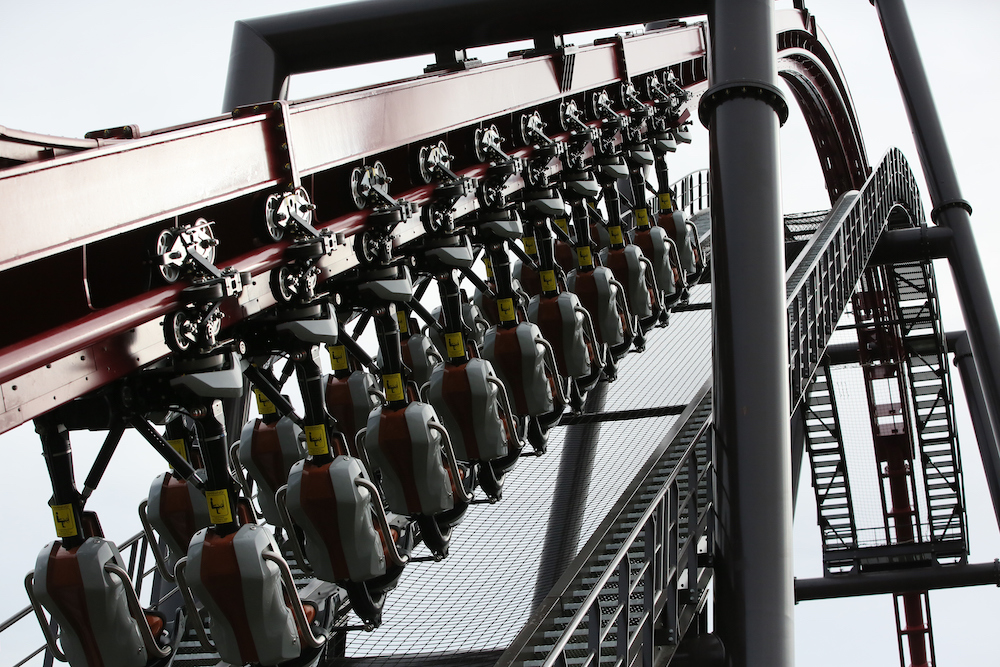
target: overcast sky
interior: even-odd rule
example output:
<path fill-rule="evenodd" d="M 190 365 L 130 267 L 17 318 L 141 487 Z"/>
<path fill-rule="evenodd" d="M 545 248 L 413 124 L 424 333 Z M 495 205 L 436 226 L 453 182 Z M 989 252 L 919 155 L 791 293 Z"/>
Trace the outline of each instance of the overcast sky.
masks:
<path fill-rule="evenodd" d="M 8 0 L 1 5 L 0 126 L 49 134 L 78 137 L 90 130 L 132 123 L 146 130 L 220 114 L 233 21 L 328 3 L 289 1 L 196 2 L 189 0 L 152 4 L 107 1 L 26 3 Z M 974 206 L 973 223 L 994 294 L 1000 293 L 1000 264 L 996 260 L 998 206 L 991 197 L 1000 179 L 996 109 L 1000 107 L 1000 66 L 995 45 L 1000 24 L 1000 7 L 996 2 L 911 0 L 908 5 L 966 199 Z M 852 93 L 872 166 L 890 146 L 901 147 L 922 183 L 922 174 L 874 10 L 866 0 L 814 0 L 807 3 L 836 50 Z M 11 506 L 4 514 L 4 532 L 15 536 L 0 553 L 0 620 L 24 605 L 19 575 L 32 567 L 35 554 L 52 536 L 47 483 L 36 437 L 27 426 L 0 437 L 6 461 L 0 468 L 0 487 Z M 898 662 L 890 598 L 880 597 L 845 601 L 804 603 L 796 608 L 797 657 L 800 665 L 892 665 Z M 1000 593 L 993 587 L 931 593 L 938 661 L 943 665 L 995 665 L 1000 654 Z M 128 438 L 108 473 L 109 486 L 96 493 L 91 504 L 100 512 L 109 538 L 121 540 L 137 530 L 133 507 L 147 493 L 149 481 L 164 467 L 142 442 Z M 815 155 L 800 115 L 795 111 L 782 132 L 783 195 L 787 212 L 829 208 Z M 991 561 L 1000 555 L 1000 543 L 963 399 L 959 402 L 972 546 L 971 562 Z M 428 59 L 295 78 L 290 91 L 292 99 L 418 73 Z M 821 575 L 818 532 L 807 479 L 800 495 L 796 525 L 795 572 L 799 577 Z M 700 133 L 698 142 L 677 155 L 672 174 L 707 165 L 706 137 Z M 948 331 L 963 328 L 945 264 L 938 271 Z M 92 459 L 100 439 L 74 435 L 74 445 L 82 463 Z M 0 665 L 11 665 L 13 643 L 0 644 Z"/>

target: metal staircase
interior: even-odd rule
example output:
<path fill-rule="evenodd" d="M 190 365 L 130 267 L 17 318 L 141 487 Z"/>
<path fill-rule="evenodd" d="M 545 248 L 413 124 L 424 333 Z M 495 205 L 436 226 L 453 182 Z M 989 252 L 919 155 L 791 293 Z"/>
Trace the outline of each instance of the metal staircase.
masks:
<path fill-rule="evenodd" d="M 854 558 L 845 558 L 837 553 L 858 548 L 858 538 L 841 427 L 829 362 L 819 366 L 807 393 L 806 404 L 806 448 L 810 459 L 812 483 L 816 499 L 818 519 L 823 544 L 824 572 L 830 574 L 847 573 L 856 567 Z"/>
<path fill-rule="evenodd" d="M 496 665 L 597 665 L 609 660 L 616 664 L 665 664 L 704 602 L 711 573 L 711 549 L 714 525 L 714 469 L 711 442 L 711 391 L 705 386 L 634 479 L 597 531 Z"/>
<path fill-rule="evenodd" d="M 953 404 L 953 392 L 945 352 L 947 348 L 942 330 L 933 269 L 929 262 L 920 262 L 889 266 L 890 287 L 899 306 L 900 328 L 903 338 L 915 429 L 924 479 L 925 498 L 930 540 L 939 546 L 938 552 L 942 557 L 946 553 L 963 560 L 967 551 L 965 509 L 961 463 L 959 456 Z M 926 345 L 927 340 L 935 341 L 936 345 Z"/>

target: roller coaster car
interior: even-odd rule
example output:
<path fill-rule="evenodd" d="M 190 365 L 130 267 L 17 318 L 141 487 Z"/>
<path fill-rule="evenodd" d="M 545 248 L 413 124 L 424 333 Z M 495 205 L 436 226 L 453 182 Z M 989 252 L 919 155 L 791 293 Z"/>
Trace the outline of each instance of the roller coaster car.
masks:
<path fill-rule="evenodd" d="M 366 625 L 377 627 L 381 622 L 381 610 L 386 592 L 395 586 L 414 544 L 414 536 L 409 523 L 391 526 L 383 511 L 381 498 L 375 486 L 369 481 L 362 461 L 342 455 L 323 465 L 316 465 L 308 460 L 299 462 L 292 468 L 284 501 L 292 521 L 302 529 L 306 559 L 315 576 L 325 581 L 336 582 L 347 591 L 354 610 Z"/>
<path fill-rule="evenodd" d="M 261 419 L 250 420 L 243 428 L 238 445 L 238 459 L 258 488 L 257 500 L 265 520 L 273 526 L 283 526 L 282 516 L 275 503 L 275 493 L 288 482 L 289 470 L 306 455 L 301 428 L 285 415 L 272 424 L 267 424 Z"/>
<path fill-rule="evenodd" d="M 585 393 L 596 385 L 605 364 L 604 353 L 599 343 L 589 314 L 582 306 L 577 296 L 570 292 L 561 292 L 553 296 L 541 296 L 532 298 L 528 308 L 529 319 L 537 324 L 545 339 L 551 343 L 554 355 L 560 374 L 570 379 L 570 403 L 574 410 L 581 411 Z"/>
<path fill-rule="evenodd" d="M 663 312 L 663 308 L 655 276 L 655 269 L 639 247 L 633 244 L 629 244 L 621 248 L 612 247 L 601 252 L 602 263 L 612 271 L 618 281 L 624 286 L 631 313 L 638 318 L 643 333 L 648 331 L 657 321 Z"/>
<path fill-rule="evenodd" d="M 211 524 L 208 507 L 204 494 L 193 485 L 171 473 L 167 472 L 158 476 L 152 483 L 147 500 L 142 503 L 139 510 L 141 521 L 151 543 L 156 543 L 148 528 L 154 529 L 166 543 L 173 561 L 185 556 L 191 539 L 197 531 L 207 527 Z M 163 566 L 160 573 L 169 581 L 173 580 L 173 569 Z M 199 471 L 200 476 L 204 477 L 204 471 Z"/>
<path fill-rule="evenodd" d="M 404 366 L 408 372 L 409 378 L 418 388 L 428 381 L 434 369 L 444 360 L 432 337 L 416 331 L 400 338 L 400 350 Z M 383 366 L 382 354 L 380 349 L 376 357 L 379 367 Z M 414 328 L 411 319 L 409 327 Z M 367 419 L 367 412 L 364 418 Z"/>
<path fill-rule="evenodd" d="M 72 667 L 140 667 L 166 663 L 172 649 L 159 643 L 165 638 L 163 617 L 143 610 L 127 573 L 123 568 L 123 561 L 115 543 L 98 536 L 90 536 L 78 547 L 67 549 L 60 540 L 47 544 L 38 555 L 34 571 L 25 577 L 25 586 L 52 654 L 60 660 L 69 662 Z M 60 630 L 58 647 L 41 609 L 43 604 Z"/>
<path fill-rule="evenodd" d="M 568 222 L 565 217 L 558 217 L 553 220 L 553 224 L 569 238 L 569 242 L 563 239 L 561 235 L 557 235 L 554 244 L 554 257 L 555 261 L 561 268 L 563 273 L 567 273 L 577 267 L 576 255 L 573 244 L 577 241 Z"/>
<path fill-rule="evenodd" d="M 569 290 L 577 296 L 584 307 L 596 322 L 595 332 L 598 343 L 607 345 L 614 359 L 618 360 L 626 354 L 633 341 L 634 331 L 631 315 L 625 301 L 625 289 L 615 278 L 611 270 L 605 267 L 596 267 L 589 271 L 575 271 L 570 274 L 567 280 Z"/>
<path fill-rule="evenodd" d="M 684 276 L 680 270 L 679 257 L 676 245 L 664 229 L 658 226 L 649 226 L 636 229 L 633 238 L 633 243 L 640 248 L 644 256 L 650 260 L 657 285 L 662 290 L 664 306 L 669 306 L 680 300 L 685 288 Z"/>
<path fill-rule="evenodd" d="M 462 364 L 445 364 L 437 368 L 427 386 L 426 395 L 442 420 L 450 436 L 458 460 L 480 464 L 478 478 L 480 485 L 492 500 L 500 499 L 503 473 L 514 465 L 521 452 L 520 441 L 517 437 L 506 389 L 494 372 L 492 364 L 485 359 L 473 358 Z"/>
<path fill-rule="evenodd" d="M 412 402 L 401 408 L 380 405 L 371 412 L 363 438 L 364 447 L 375 478 L 379 482 L 390 511 L 417 519 L 425 543 L 435 556 L 442 557 L 447 554 L 451 526 L 459 522 L 472 499 L 471 491 L 475 485 L 475 477 L 470 469 L 460 470 L 448 435 L 431 404 Z"/>
<path fill-rule="evenodd" d="M 345 436 L 349 445 L 355 441 L 358 432 L 365 427 L 369 413 L 383 401 L 374 374 L 361 370 L 355 370 L 347 377 L 341 378 L 333 374 L 328 375 L 326 387 L 326 405 L 329 412 L 336 420 L 338 426 Z M 407 349 L 405 343 L 402 348 Z"/>
<path fill-rule="evenodd" d="M 195 595 L 209 613 L 212 641 L 207 639 L 201 626 L 196 624 L 207 650 L 217 652 L 224 661 L 236 665 L 251 663 L 272 666 L 303 658 L 315 658 L 325 645 L 325 636 L 315 637 L 309 618 L 317 609 L 306 612 L 301 603 L 289 569 L 268 530 L 256 524 L 244 524 L 236 531 L 224 536 L 216 533 L 214 528 L 202 529 L 193 538 L 186 558 L 179 561 L 175 569 L 178 584 L 187 605 L 189 618 L 198 618 L 191 592 Z"/>
<path fill-rule="evenodd" d="M 694 284 L 700 277 L 705 267 L 697 231 L 694 225 L 687 220 L 684 211 L 674 210 L 665 213 L 661 211 L 659 215 L 659 225 L 666 230 L 675 243 L 681 266 L 686 276 L 686 284 Z"/>
<path fill-rule="evenodd" d="M 477 350 L 481 350 L 486 331 L 490 328 L 491 322 L 484 316 L 483 312 L 474 300 L 469 300 L 462 291 L 462 318 L 468 327 L 466 331 L 469 342 L 475 343 L 475 347 L 469 346 L 474 356 Z M 438 329 L 430 328 L 428 334 L 438 352 L 446 354 L 446 346 L 441 333 Z M 445 321 L 443 310 L 439 307 L 432 311 L 433 317 L 443 328 Z M 417 384 L 422 387 L 426 382 Z M 432 367 L 432 373 L 437 369 Z M 404 364 L 406 360 L 404 355 Z"/>

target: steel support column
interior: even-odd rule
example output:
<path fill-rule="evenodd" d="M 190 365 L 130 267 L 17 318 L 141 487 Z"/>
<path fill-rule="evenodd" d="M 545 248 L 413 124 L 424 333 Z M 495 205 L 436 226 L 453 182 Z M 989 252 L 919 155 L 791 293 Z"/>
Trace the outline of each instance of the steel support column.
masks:
<path fill-rule="evenodd" d="M 773 3 L 768 0 L 714 0 L 709 18 L 711 33 L 711 87 L 703 98 L 700 113 L 710 132 L 712 191 L 714 363 L 714 408 L 720 457 L 721 511 L 720 549 L 716 563 L 716 631 L 725 645 L 728 665 L 784 667 L 794 663 L 793 610 L 791 453 L 789 423 L 789 389 L 783 229 L 779 183 L 778 112 L 783 103 L 776 88 L 776 46 L 772 23 Z"/>
<path fill-rule="evenodd" d="M 932 218 L 938 225 L 951 229 L 953 236 L 949 257 L 973 353 L 985 396 L 986 407 L 994 432 L 1000 427 L 1000 328 L 971 226 L 970 217 L 971 208 L 962 196 L 930 88 L 903 0 L 876 0 L 875 3 L 917 146 L 933 206 Z"/>
<path fill-rule="evenodd" d="M 985 403 L 980 378 L 973 358 L 968 335 L 963 332 L 956 337 L 954 342 L 955 362 L 959 370 L 979 448 L 984 472 L 990 493 L 998 525 L 1000 525 L 1000 447 L 997 442 L 996 434 L 990 422 Z"/>

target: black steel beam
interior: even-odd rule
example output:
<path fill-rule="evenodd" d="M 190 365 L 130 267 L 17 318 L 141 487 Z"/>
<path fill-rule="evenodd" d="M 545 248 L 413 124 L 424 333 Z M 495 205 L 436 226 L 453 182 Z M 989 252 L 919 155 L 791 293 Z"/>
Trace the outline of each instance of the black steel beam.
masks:
<path fill-rule="evenodd" d="M 890 571 L 795 580 L 795 602 L 835 598 L 929 590 L 991 584 L 1000 586 L 1000 559 L 991 563 L 946 565 Z"/>
<path fill-rule="evenodd" d="M 334 68 L 508 42 L 643 23 L 656 20 L 705 14 L 708 3 L 704 0 L 673 0 L 668 3 L 653 3 L 643 0 L 618 0 L 611 11 L 604 0 L 578 0 L 569 6 L 561 0 L 508 0 L 502 3 L 491 0 L 369 0 L 240 21 L 235 24 L 223 108 L 224 113 L 243 105 L 284 98 L 290 75 Z"/>
<path fill-rule="evenodd" d="M 963 199 L 941 124 L 903 0 L 874 0 L 919 152 L 933 207 L 931 218 L 940 226 L 950 229 L 953 234 L 950 262 L 973 354 L 980 377 L 987 410 L 994 432 L 1000 430 L 1000 327 L 972 230 L 970 220 L 971 206 Z"/>
<path fill-rule="evenodd" d="M 940 227 L 918 227 L 907 229 L 885 230 L 879 239 L 869 260 L 869 265 L 891 264 L 920 262 L 949 257 L 953 236 L 952 229 Z"/>
<path fill-rule="evenodd" d="M 858 343 L 841 343 L 830 345 L 826 348 L 825 355 L 829 362 L 833 366 L 845 365 L 859 362 Z M 938 348 L 939 342 L 936 336 L 931 335 L 917 336 L 904 341 L 905 348 L 908 353 L 926 355 L 935 354 Z M 949 352 L 957 352 L 957 343 L 960 338 L 967 338 L 966 331 L 945 333 L 945 342 Z"/>
<path fill-rule="evenodd" d="M 986 408 L 982 387 L 967 334 L 963 332 L 956 337 L 954 344 L 955 361 L 959 370 L 979 448 L 984 471 L 990 493 L 997 522 L 1000 526 L 1000 446 L 997 441 L 996 432 L 991 425 Z"/>
<path fill-rule="evenodd" d="M 762 0 L 714 0 L 709 18 L 712 68 L 709 90 L 703 95 L 699 114 L 709 127 L 712 186 L 714 374 L 714 408 L 717 446 L 720 457 L 720 543 L 715 567 L 716 631 L 725 645 L 728 664 L 749 667 L 787 667 L 794 663 L 792 544 L 792 500 L 788 365 L 783 221 L 779 185 L 778 129 L 783 102 L 775 86 L 776 40 L 773 30 L 773 3 Z"/>

